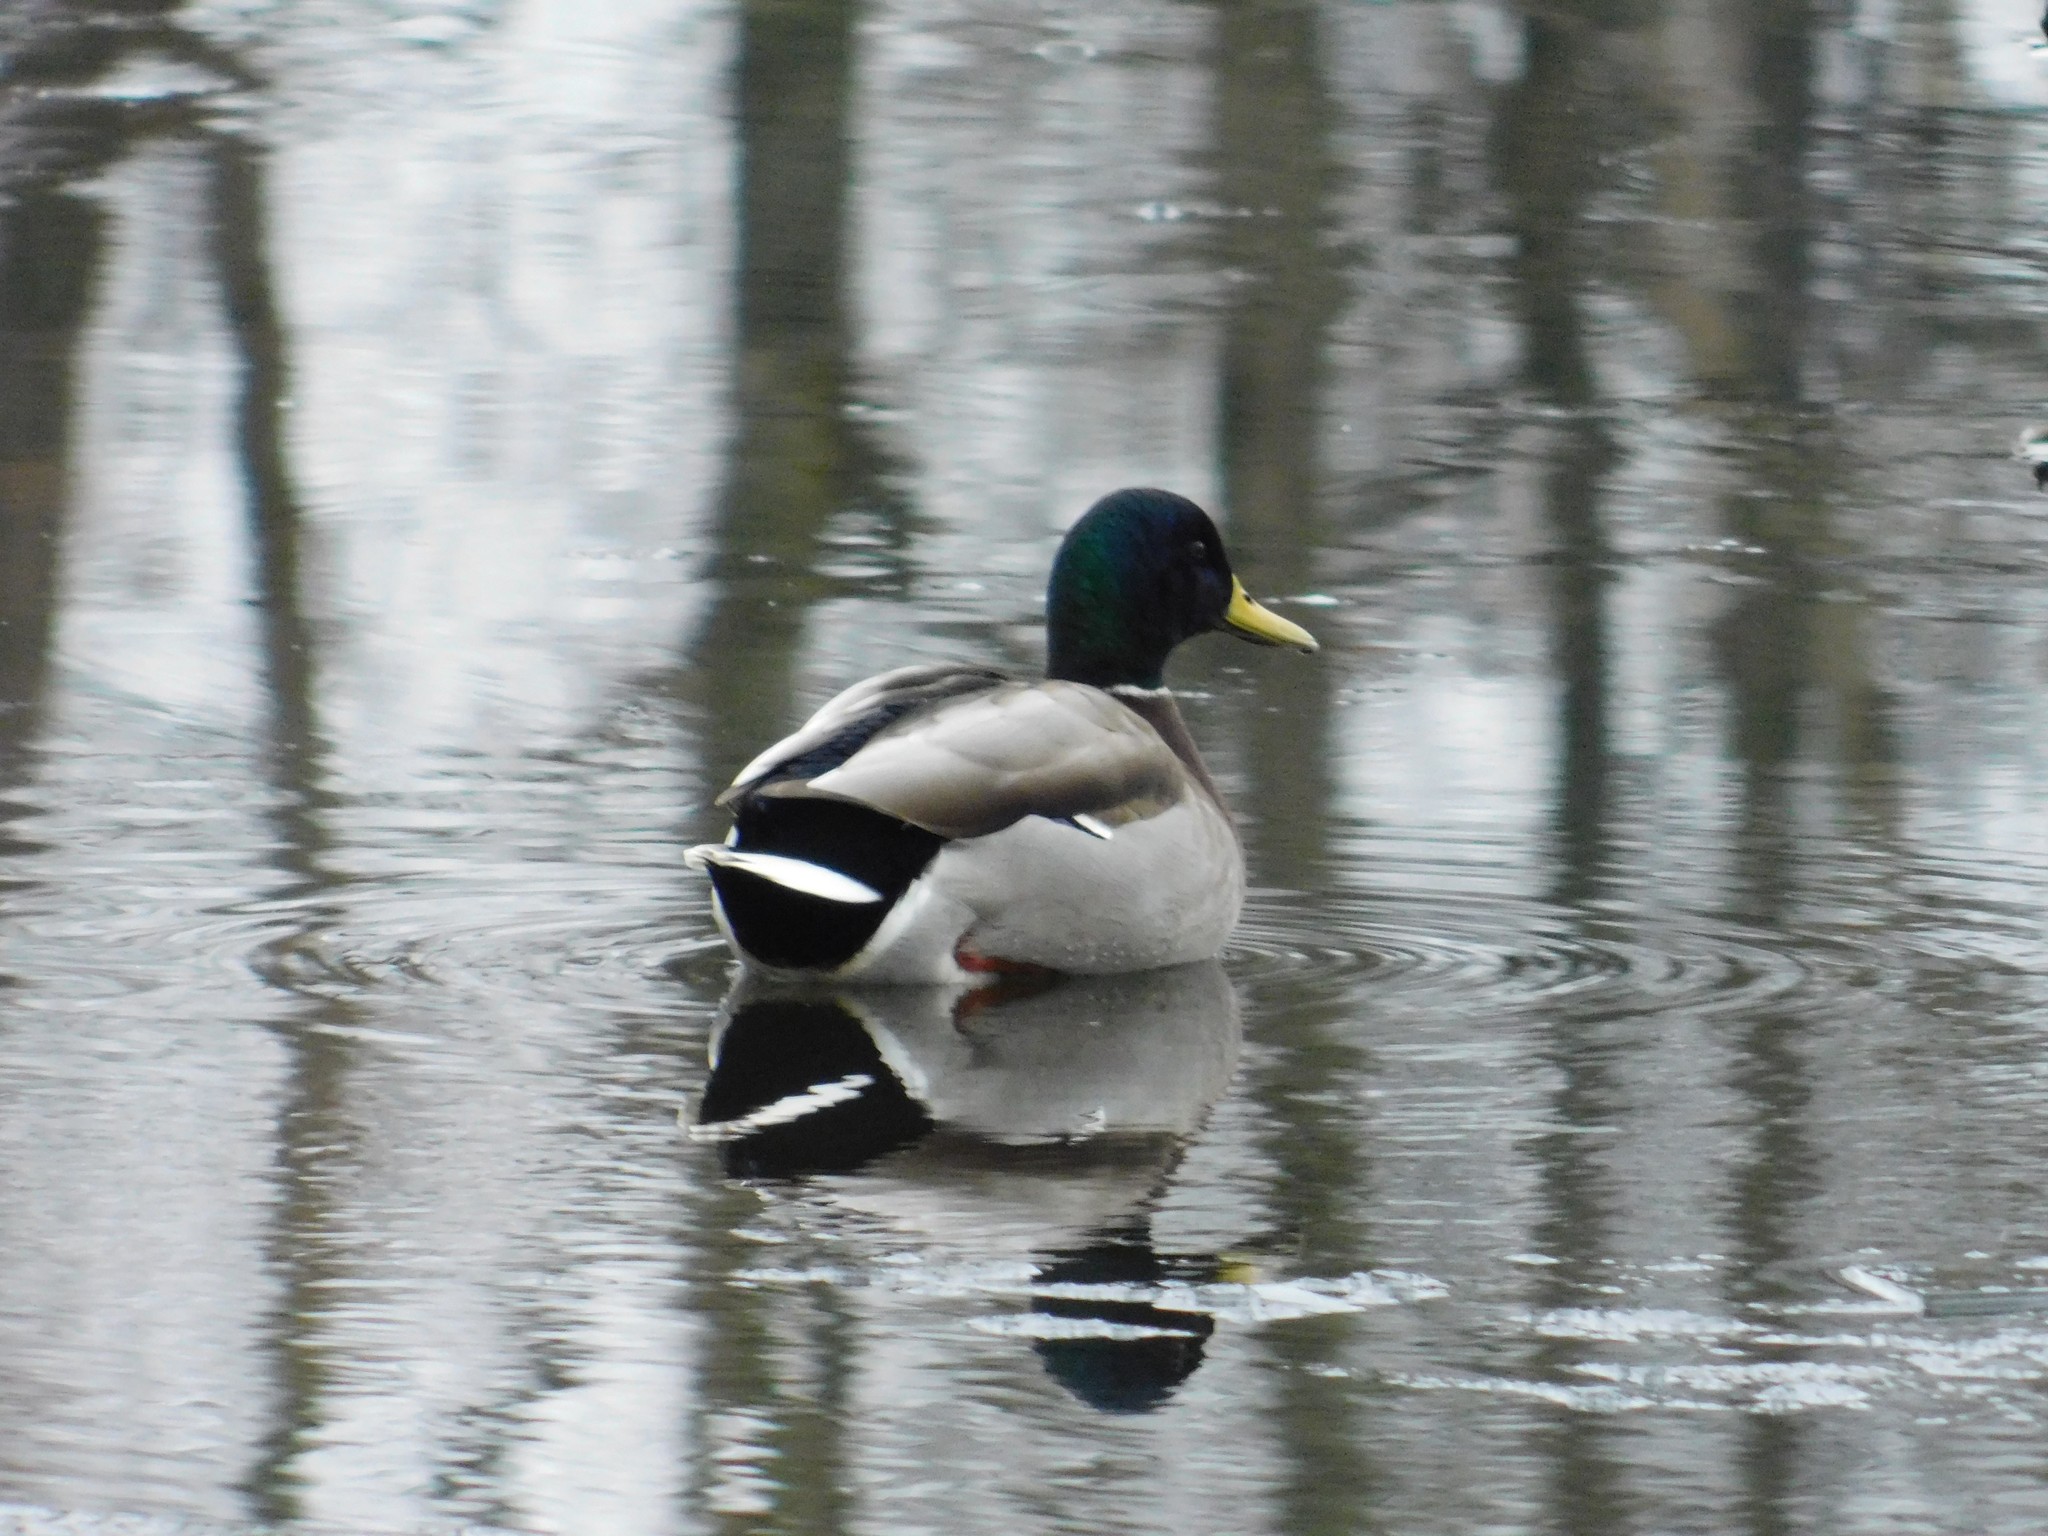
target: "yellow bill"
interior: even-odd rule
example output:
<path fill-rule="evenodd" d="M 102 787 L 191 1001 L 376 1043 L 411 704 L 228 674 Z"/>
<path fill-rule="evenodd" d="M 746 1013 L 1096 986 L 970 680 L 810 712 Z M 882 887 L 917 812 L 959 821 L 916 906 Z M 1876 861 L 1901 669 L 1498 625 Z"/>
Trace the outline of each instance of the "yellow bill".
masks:
<path fill-rule="evenodd" d="M 1233 577 L 1232 597 L 1223 618 L 1224 627 L 1231 632 L 1260 644 L 1289 647 L 1305 653 L 1313 653 L 1319 649 L 1317 641 L 1303 628 L 1261 606 L 1248 595 L 1240 581 Z"/>

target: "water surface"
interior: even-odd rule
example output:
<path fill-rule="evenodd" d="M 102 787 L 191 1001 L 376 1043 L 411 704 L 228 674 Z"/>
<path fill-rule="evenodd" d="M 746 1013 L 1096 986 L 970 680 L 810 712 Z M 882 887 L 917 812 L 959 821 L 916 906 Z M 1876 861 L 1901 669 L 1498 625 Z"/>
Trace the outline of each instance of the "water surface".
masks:
<path fill-rule="evenodd" d="M 636 0 L 628 5 L 46 1 L 0 20 L 0 1529 L 571 1532 L 2033 1532 L 2048 1524 L 2048 947 L 2048 506 L 2004 450 L 2048 395 L 2048 89 L 2023 6 L 1419 1 L 1001 6 Z M 1174 663 L 1196 731 L 1242 817 L 1256 895 L 1221 965 L 980 995 L 785 996 L 737 986 L 682 848 L 724 832 L 710 799 L 742 761 L 835 689 L 885 664 L 953 656 L 1034 666 L 1042 576 L 1060 530 L 1103 490 L 1151 482 L 1214 507 L 1249 586 L 1324 638 L 1314 660 L 1204 641 Z"/>

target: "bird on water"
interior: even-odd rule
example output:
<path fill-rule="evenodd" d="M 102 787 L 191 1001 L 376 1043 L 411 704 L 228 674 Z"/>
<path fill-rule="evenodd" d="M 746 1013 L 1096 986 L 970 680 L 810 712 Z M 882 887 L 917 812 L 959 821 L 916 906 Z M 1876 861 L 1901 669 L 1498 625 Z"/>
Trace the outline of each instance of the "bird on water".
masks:
<path fill-rule="evenodd" d="M 857 682 L 744 767 L 718 801 L 735 819 L 727 842 L 690 848 L 686 862 L 709 873 L 719 928 L 750 968 L 863 982 L 955 983 L 996 972 L 1114 973 L 1215 957 L 1236 922 L 1245 889 L 1244 858 L 1232 819 L 1162 676 L 1167 657 L 1181 642 L 1213 630 L 1310 653 L 1318 648 L 1309 632 L 1253 601 L 1233 573 L 1214 523 L 1193 501 L 1159 489 L 1124 489 L 1100 499 L 1064 536 L 1048 578 L 1046 677 L 1033 680 L 967 662 L 907 666 Z"/>
<path fill-rule="evenodd" d="M 2048 492 L 2048 423 L 2027 427 L 2015 441 L 2010 457 L 2031 467 L 2037 489 Z"/>

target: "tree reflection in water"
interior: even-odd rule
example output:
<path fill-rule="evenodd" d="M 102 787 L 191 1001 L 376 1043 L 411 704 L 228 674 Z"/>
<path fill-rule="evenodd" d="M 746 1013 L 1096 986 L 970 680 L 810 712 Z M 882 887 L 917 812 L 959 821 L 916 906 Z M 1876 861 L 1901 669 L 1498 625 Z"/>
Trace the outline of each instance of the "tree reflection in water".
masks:
<path fill-rule="evenodd" d="M 27 0 L 0 10 L 0 1246 L 0 1499 L 371 1530 L 460 1522 L 567 1531 L 1642 1529 L 2044 1523 L 2028 1459 L 2041 1224 L 2044 550 L 2035 494 L 2002 450 L 2041 396 L 2043 120 L 2030 17 L 1989 6 L 1134 0 L 1088 11 L 781 0 L 604 7 Z M 964 997 L 736 994 L 681 846 L 710 834 L 714 786 L 832 689 L 898 659 L 1031 663 L 1057 529 L 1105 487 L 1149 481 L 1216 503 L 1255 588 L 1319 608 L 1316 668 L 1197 653 L 1176 680 L 1242 820 L 1256 892 L 1222 978 Z M 1844 1328 L 1843 1255 L 1940 1304 Z"/>

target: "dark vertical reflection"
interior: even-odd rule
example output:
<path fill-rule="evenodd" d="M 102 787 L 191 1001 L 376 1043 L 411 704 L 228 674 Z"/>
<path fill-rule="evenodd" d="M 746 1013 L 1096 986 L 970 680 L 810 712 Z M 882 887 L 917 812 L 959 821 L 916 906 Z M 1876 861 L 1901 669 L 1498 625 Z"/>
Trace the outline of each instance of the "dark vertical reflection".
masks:
<path fill-rule="evenodd" d="M 209 248 L 227 326 L 240 366 L 235 411 L 236 450 L 244 488 L 263 659 L 266 705 L 265 776 L 272 789 L 273 863 L 286 882 L 273 898 L 293 907 L 292 920 L 252 957 L 262 974 L 299 1005 L 279 1027 L 291 1060 L 277 1130 L 280 1192 L 269 1256 L 283 1288 L 273 1326 L 280 1400 L 271 1430 L 244 1484 L 258 1519 L 277 1522 L 301 1516 L 292 1462 L 319 1421 L 325 1376 L 315 1329 L 321 1282 L 334 1276 L 324 1244 L 332 1225 L 324 1166 L 357 1140 L 345 1103 L 353 1052 L 343 1025 L 357 1021 L 352 1004 L 308 992 L 294 979 L 295 957 L 340 916 L 340 907 L 316 898 L 340 883 L 325 861 L 331 845 L 324 818 L 324 744 L 316 718 L 314 642 L 305 613 L 302 559 L 303 510 L 290 471 L 286 424 L 291 396 L 290 357 L 272 276 L 266 151 L 238 137 L 211 134 L 204 142 L 209 155 Z"/>
<path fill-rule="evenodd" d="M 708 571 L 715 597 L 687 659 L 683 690 L 697 710 L 705 782 L 718 786 L 800 714 L 795 691 L 809 611 L 837 588 L 819 569 L 829 522 L 840 513 L 866 510 L 900 526 L 901 509 L 887 498 L 879 453 L 847 415 L 852 374 L 849 304 L 850 105 L 859 7 L 854 0 L 743 0 L 734 83 L 738 137 L 735 424 Z M 729 1182 L 712 1183 L 695 1214 L 693 1305 L 707 1321 L 691 1443 L 703 1448 L 689 1494 L 700 1510 L 720 1470 L 704 1428 L 714 1421 L 761 1424 L 776 1454 L 772 1513 L 710 1516 L 715 1527 L 735 1531 L 842 1530 L 849 1516 L 841 1396 L 851 1373 L 852 1328 L 835 1314 L 804 1333 L 818 1355 L 814 1377 L 835 1384 L 822 1401 L 785 1394 L 776 1365 L 775 1296 L 733 1284 L 729 1277 L 753 1257 L 732 1234 L 755 1212 L 756 1196 Z M 723 832 L 710 815 L 701 832 Z"/>
<path fill-rule="evenodd" d="M 202 45 L 180 47 L 161 0 L 138 0 L 123 14 L 109 16 L 51 6 L 11 17 L 0 58 L 0 855 L 28 846 L 12 829 L 26 812 L 11 796 L 33 778 L 31 753 L 41 725 L 56 625 L 60 552 L 68 510 L 78 357 L 105 246 L 105 218 L 96 207 L 65 190 L 107 169 L 140 135 L 183 122 L 188 103 L 174 96 L 135 113 L 105 101 L 45 97 L 48 87 L 91 80 L 141 39 L 171 57 L 210 66 L 214 51 Z M 220 69 L 222 80 L 239 83 L 241 75 Z"/>
<path fill-rule="evenodd" d="M 1839 493 L 1841 452 L 1825 410 L 1810 406 L 1806 375 L 1817 313 L 1811 285 L 1812 251 L 1822 223 L 1808 180 L 1814 138 L 1816 37 L 1825 20 L 1811 0 L 1752 0 L 1731 10 L 1756 124 L 1727 169 L 1734 205 L 1749 214 L 1746 251 L 1752 291 L 1743 296 L 1744 369 L 1733 385 L 1749 406 L 1739 425 L 1746 484 L 1725 502 L 1726 529 L 1742 546 L 1759 549 L 1761 583 L 1744 588 L 1716 627 L 1716 655 L 1728 692 L 1733 754 L 1740 770 L 1734 901 L 1740 919 L 1773 930 L 1792 920 L 1805 854 L 1797 821 L 1794 764 L 1813 753 L 1812 728 L 1825 714 L 1834 716 L 1838 782 L 1850 788 L 1870 761 L 1891 757 L 1890 708 L 1869 675 L 1862 642 L 1862 604 L 1827 600 L 1845 573 L 1822 568 L 1840 551 L 1833 504 Z M 1783 1295 L 1821 1179 L 1808 1120 L 1813 1094 L 1805 1012 L 1769 1007 L 1752 1016 L 1736 1041 L 1730 1084 L 1749 1110 L 1749 1151 L 1730 1189 L 1731 1287 L 1742 1302 Z M 1747 1530 L 1766 1536 L 1799 1528 L 1800 1470 L 1810 1432 L 1792 1416 L 1755 1414 L 1744 1421 L 1741 1460 Z"/>
<path fill-rule="evenodd" d="M 0 73 L 0 796 L 27 781 L 26 751 L 38 731 L 55 625 L 59 554 L 67 503 L 78 355 L 104 248 L 105 218 L 91 202 L 70 195 L 67 186 L 98 174 L 161 121 L 177 122 L 186 109 L 177 97 L 152 106 L 151 115 L 126 112 L 109 102 L 45 97 L 47 88 L 92 81 L 141 40 L 173 57 L 210 65 L 211 50 L 181 46 L 166 19 L 170 0 L 135 0 L 117 15 L 50 4 L 13 16 L 4 34 L 4 73 Z M 0 804 L 0 826 L 16 818 Z"/>
<path fill-rule="evenodd" d="M 331 882 L 318 867 L 324 840 L 314 813 L 318 750 L 313 718 L 309 641 L 299 595 L 298 506 L 290 485 L 281 419 L 288 392 L 283 332 L 271 287 L 260 151 L 242 141 L 198 129 L 195 99 L 176 95 L 135 104 L 58 94 L 41 106 L 40 89 L 89 84 L 141 53 L 205 69 L 222 88 L 259 83 L 238 59 L 169 19 L 175 5 L 139 1 L 104 9 L 50 7 L 28 22 L 29 40 L 9 60 L 11 83 L 24 89 L 10 101 L 7 173 L 26 169 L 52 183 L 95 175 L 147 137 L 196 138 L 209 157 L 208 247 L 228 332 L 241 364 L 234 442 L 248 500 L 252 582 L 259 597 L 269 720 L 263 754 L 275 795 L 276 858 L 293 897 Z M 104 246 L 102 216 L 89 205 L 34 184 L 0 206 L 0 790 L 15 779 L 16 749 L 34 728 L 54 620 L 75 360 Z M 336 1099 L 330 1054 L 346 1048 L 296 1027 L 287 1030 L 297 1083 L 281 1113 L 278 1137 L 285 1184 L 269 1258 L 286 1291 L 272 1330 L 281 1350 L 277 1425 L 245 1482 L 255 1514 L 270 1520 L 298 1513 L 279 1489 L 277 1471 L 312 1411 L 308 1365 L 296 1331 L 310 1309 L 305 1262 L 326 1222 L 303 1175 L 304 1144 L 329 1141 L 330 1126 L 312 1123 L 308 1101 Z M 255 959 L 274 964 L 306 930 L 303 924 Z M 332 1013 L 343 1005 L 317 1002 L 314 1011 Z"/>
<path fill-rule="evenodd" d="M 32 776 L 27 754 L 38 730 L 54 635 L 59 547 L 65 517 L 77 357 L 103 240 L 103 217 L 90 204 L 46 187 L 30 187 L 0 205 L 0 797 L 20 788 Z M 0 854 L 18 846 L 8 830 L 19 809 L 0 798 Z"/>
<path fill-rule="evenodd" d="M 303 605 L 301 552 L 303 515 L 289 469 L 284 420 L 290 404 L 289 359 L 272 281 L 268 246 L 264 151 L 238 137 L 216 136 L 210 140 L 212 211 L 210 251 L 220 285 L 225 315 L 240 365 L 235 442 L 246 491 L 271 719 L 271 776 L 297 814 L 285 827 L 285 846 L 298 874 L 318 885 L 326 879 L 314 866 L 323 838 L 313 811 L 320 749 L 313 703 L 313 652 Z"/>
<path fill-rule="evenodd" d="M 1332 245 L 1332 202 L 1340 172 L 1330 141 L 1338 114 L 1325 82 L 1316 5 L 1305 0 L 1259 0 L 1216 6 L 1212 55 L 1216 199 L 1231 215 L 1220 222 L 1218 264 L 1235 278 L 1224 316 L 1219 407 L 1221 469 L 1232 549 L 1249 587 L 1267 594 L 1299 593 L 1314 585 L 1323 538 L 1321 437 L 1327 338 L 1349 295 L 1339 253 Z M 1336 1269 L 1370 1263 L 1363 1222 L 1368 1175 L 1354 1114 L 1316 1090 L 1360 1074 L 1362 1055 L 1332 1030 L 1346 1006 L 1326 997 L 1255 1026 L 1283 1048 L 1255 1084 L 1275 1132 L 1265 1145 L 1276 1174 L 1269 1196 L 1275 1214 L 1302 1241 L 1304 1263 Z M 1327 749 L 1337 669 L 1328 654 L 1315 658 L 1255 656 L 1256 691 L 1243 727 L 1250 784 L 1247 833 L 1254 882 L 1316 892 L 1325 884 L 1333 794 Z M 1356 1327 L 1327 1322 L 1272 1331 L 1263 1345 L 1279 1365 L 1275 1436 L 1288 1464 L 1280 1525 L 1305 1535 L 1376 1529 L 1375 1496 L 1382 1482 L 1353 1394 L 1342 1380 L 1303 1367 L 1336 1361 Z"/>
<path fill-rule="evenodd" d="M 1816 621 L 1824 616 L 1810 559 L 1826 536 L 1827 518 L 1820 488 L 1799 485 L 1811 466 L 1795 429 L 1787 443 L 1752 447 L 1756 494 L 1730 500 L 1730 521 L 1744 540 L 1766 539 L 1768 584 L 1747 589 L 1718 625 L 1717 654 L 1729 692 L 1734 754 L 1740 769 L 1734 898 L 1737 917 L 1767 929 L 1779 928 L 1792 913 L 1800 863 L 1793 772 L 1815 687 Z M 1808 1019 L 1798 1011 L 1767 1007 L 1754 1013 L 1735 1041 L 1730 1084 L 1749 1111 L 1748 1155 L 1733 1177 L 1729 1213 L 1733 1266 L 1729 1281 L 1740 1301 L 1782 1298 L 1807 1206 L 1820 1191 L 1813 1147 L 1804 1122 L 1812 1094 L 1803 1040 Z M 1755 1415 L 1745 1420 L 1742 1465 L 1751 1532 L 1789 1531 L 1803 1428 L 1783 1415 Z M 1782 357 L 1769 360 L 1766 388 L 1797 366 Z"/>
<path fill-rule="evenodd" d="M 900 530 L 902 512 L 881 483 L 882 457 L 865 432 L 848 418 L 851 334 L 848 307 L 849 98 L 858 6 L 851 0 L 748 0 L 742 7 L 734 93 L 739 132 L 738 233 L 734 398 L 736 422 L 707 572 L 716 597 L 688 658 L 687 695 L 698 706 L 708 780 L 722 785 L 756 750 L 793 724 L 795 679 L 809 610 L 837 586 L 818 572 L 824 537 L 834 515 L 864 509 Z"/>
<path fill-rule="evenodd" d="M 1600 248 L 1586 211 L 1614 174 L 1607 166 L 1634 102 L 1614 96 L 1614 31 L 1629 21 L 1628 7 L 1598 0 L 1533 9 L 1523 20 L 1524 74 L 1502 95 L 1490 149 L 1516 247 L 1509 268 L 1522 335 L 1522 385 L 1541 401 L 1578 412 L 1596 403 L 1584 298 L 1589 283 L 1613 264 L 1613 253 Z M 1555 898 L 1568 909 L 1579 908 L 1596 890 L 1607 863 L 1611 806 L 1608 739 L 1610 641 L 1605 608 L 1608 552 L 1600 515 L 1601 482 L 1616 454 L 1603 422 L 1583 415 L 1560 431 L 1544 479 L 1544 501 L 1556 547 L 1551 589 L 1552 654 L 1559 698 Z M 1577 1305 L 1593 1293 L 1610 1240 L 1619 1192 L 1587 1129 L 1612 1126 L 1626 1109 L 1610 1060 L 1613 1047 L 1590 1022 L 1565 1015 L 1554 1021 L 1547 1055 L 1561 1082 L 1550 1105 L 1559 1130 L 1533 1143 L 1544 1208 L 1535 1230 L 1538 1249 L 1555 1260 L 1535 1281 L 1541 1305 Z M 1611 1426 L 1591 1415 L 1555 1409 L 1543 1430 L 1553 1530 L 1586 1536 L 1632 1528 L 1634 1507 Z M 1554 1380 L 1578 1359 L 1578 1347 L 1567 1341 L 1541 1341 L 1529 1362 L 1536 1375 Z"/>
<path fill-rule="evenodd" d="M 1545 503 L 1557 550 L 1551 580 L 1552 656 L 1559 702 L 1553 898 L 1584 938 L 1599 942 L 1601 922 L 1588 912 L 1610 868 L 1612 799 L 1609 744 L 1610 669 L 1606 593 L 1610 578 L 1600 512 L 1601 482 L 1617 455 L 1604 424 L 1584 418 L 1561 432 L 1545 476 Z M 1630 1109 L 1611 1062 L 1616 1043 L 1599 1022 L 1563 1013 L 1555 1021 L 1548 1055 L 1560 1078 L 1551 1108 L 1560 1129 L 1535 1143 L 1547 1210 L 1536 1228 L 1537 1249 L 1559 1261 L 1538 1274 L 1546 1305 L 1582 1304 L 1600 1282 L 1600 1260 L 1606 1253 L 1622 1189 L 1588 1129 L 1611 1126 Z M 1611 1429 L 1592 1416 L 1566 1411 L 1553 1421 L 1555 1528 L 1576 1533 L 1627 1529 L 1634 1519 Z M 1561 1341 L 1539 1346 L 1537 1369 L 1552 1377 L 1578 1358 L 1578 1346 Z"/>
<path fill-rule="evenodd" d="M 1218 188 L 1226 206 L 1273 210 L 1269 216 L 1225 221 L 1223 260 L 1243 277 L 1224 316 L 1221 450 L 1232 543 L 1249 584 L 1271 592 L 1299 591 L 1312 581 L 1319 550 L 1319 413 L 1325 337 L 1345 298 L 1344 278 L 1325 241 L 1335 171 L 1327 141 L 1335 114 L 1323 85 L 1314 5 L 1277 1 L 1217 7 L 1214 57 Z M 1251 789 L 1247 833 L 1255 882 L 1313 891 L 1322 884 L 1332 800 L 1326 743 L 1336 670 L 1328 658 L 1251 657 L 1258 681 L 1246 728 Z M 1356 1153 L 1347 1124 L 1291 1124 L 1284 1148 L 1287 1214 L 1334 1253 L 1355 1253 Z M 1355 1052 L 1337 1049 L 1319 1034 L 1334 1004 L 1321 1017 L 1292 1019 L 1287 1080 L 1270 1084 L 1277 1111 L 1297 1117 L 1309 1113 L 1292 1092 L 1356 1065 Z"/>
<path fill-rule="evenodd" d="M 1515 240 L 1513 300 L 1522 324 L 1524 382 L 1532 394 L 1552 405 L 1575 409 L 1595 403 L 1582 291 L 1603 266 L 1584 217 L 1588 201 L 1602 189 L 1602 164 L 1621 125 L 1608 126 L 1626 104 L 1607 102 L 1599 80 L 1606 53 L 1602 28 L 1622 19 L 1618 7 L 1595 3 L 1531 15 L 1524 23 L 1526 73 L 1504 96 L 1493 134 L 1494 160 Z M 1560 904 L 1575 908 L 1593 894 L 1605 863 L 1610 805 L 1608 735 L 1610 637 L 1605 602 L 1611 556 L 1601 518 L 1601 482 L 1617 455 L 1605 422 L 1584 415 L 1559 432 L 1545 473 L 1543 499 L 1555 549 L 1551 584 L 1552 657 L 1559 698 L 1557 813 Z"/>
<path fill-rule="evenodd" d="M 304 1516 L 297 1462 L 321 1424 L 331 1376 L 318 1330 L 324 1287 L 345 1274 L 333 1251 L 334 1213 L 330 1192 L 338 1166 L 348 1162 L 363 1130 L 348 1110 L 348 1088 L 356 1061 L 348 1035 L 362 1023 L 362 1011 L 339 999 L 311 999 L 282 1032 L 290 1045 L 290 1066 L 278 1106 L 278 1196 L 268 1254 L 281 1291 L 272 1327 L 278 1400 L 270 1426 L 242 1483 L 253 1519 L 272 1524 Z"/>
<path fill-rule="evenodd" d="M 1610 108 L 1602 90 L 1602 29 L 1616 23 L 1621 6 L 1608 0 L 1568 0 L 1561 5 L 1532 8 L 1522 23 L 1523 76 L 1504 92 L 1490 145 L 1498 184 L 1507 202 L 1515 249 L 1509 263 L 1514 304 L 1523 332 L 1523 384 L 1538 397 L 1567 407 L 1588 404 L 1595 394 L 1582 311 L 1585 283 L 1601 267 L 1583 216 L 1588 201 L 1610 174 L 1601 164 L 1608 145 L 1604 119 Z"/>
<path fill-rule="evenodd" d="M 1331 237 L 1338 168 L 1329 140 L 1337 116 L 1321 74 L 1316 6 L 1304 0 L 1219 5 L 1215 23 L 1215 149 L 1218 201 L 1237 215 L 1221 221 L 1219 264 L 1234 276 L 1222 334 L 1219 425 L 1221 468 L 1232 545 L 1250 587 L 1275 594 L 1299 593 L 1314 584 L 1325 527 L 1320 513 L 1322 412 L 1328 334 L 1347 300 L 1347 280 Z M 1261 878 L 1303 888 L 1316 885 L 1325 858 L 1331 792 L 1325 743 L 1335 668 L 1326 661 L 1293 664 L 1290 658 L 1257 657 L 1261 710 L 1251 718 L 1254 832 Z"/>
<path fill-rule="evenodd" d="M 1804 368 L 1814 313 L 1810 282 L 1816 215 L 1807 181 L 1814 138 L 1816 30 L 1821 23 L 1814 0 L 1745 0 L 1733 10 L 1741 17 L 1758 116 L 1741 176 L 1740 206 L 1754 219 L 1754 262 L 1760 282 L 1755 304 L 1748 310 L 1753 325 L 1754 389 L 1762 398 L 1790 402 L 1804 397 Z"/>
<path fill-rule="evenodd" d="M 1609 866 L 1613 804 L 1610 746 L 1611 636 L 1606 597 L 1612 582 L 1612 557 L 1601 516 L 1603 481 L 1619 455 L 1604 422 L 1582 419 L 1560 433 L 1545 475 L 1544 500 L 1557 558 L 1551 576 L 1552 661 L 1558 688 L 1558 765 L 1555 822 L 1558 875 L 1552 898 L 1586 923 L 1585 906 L 1599 894 Z"/>

